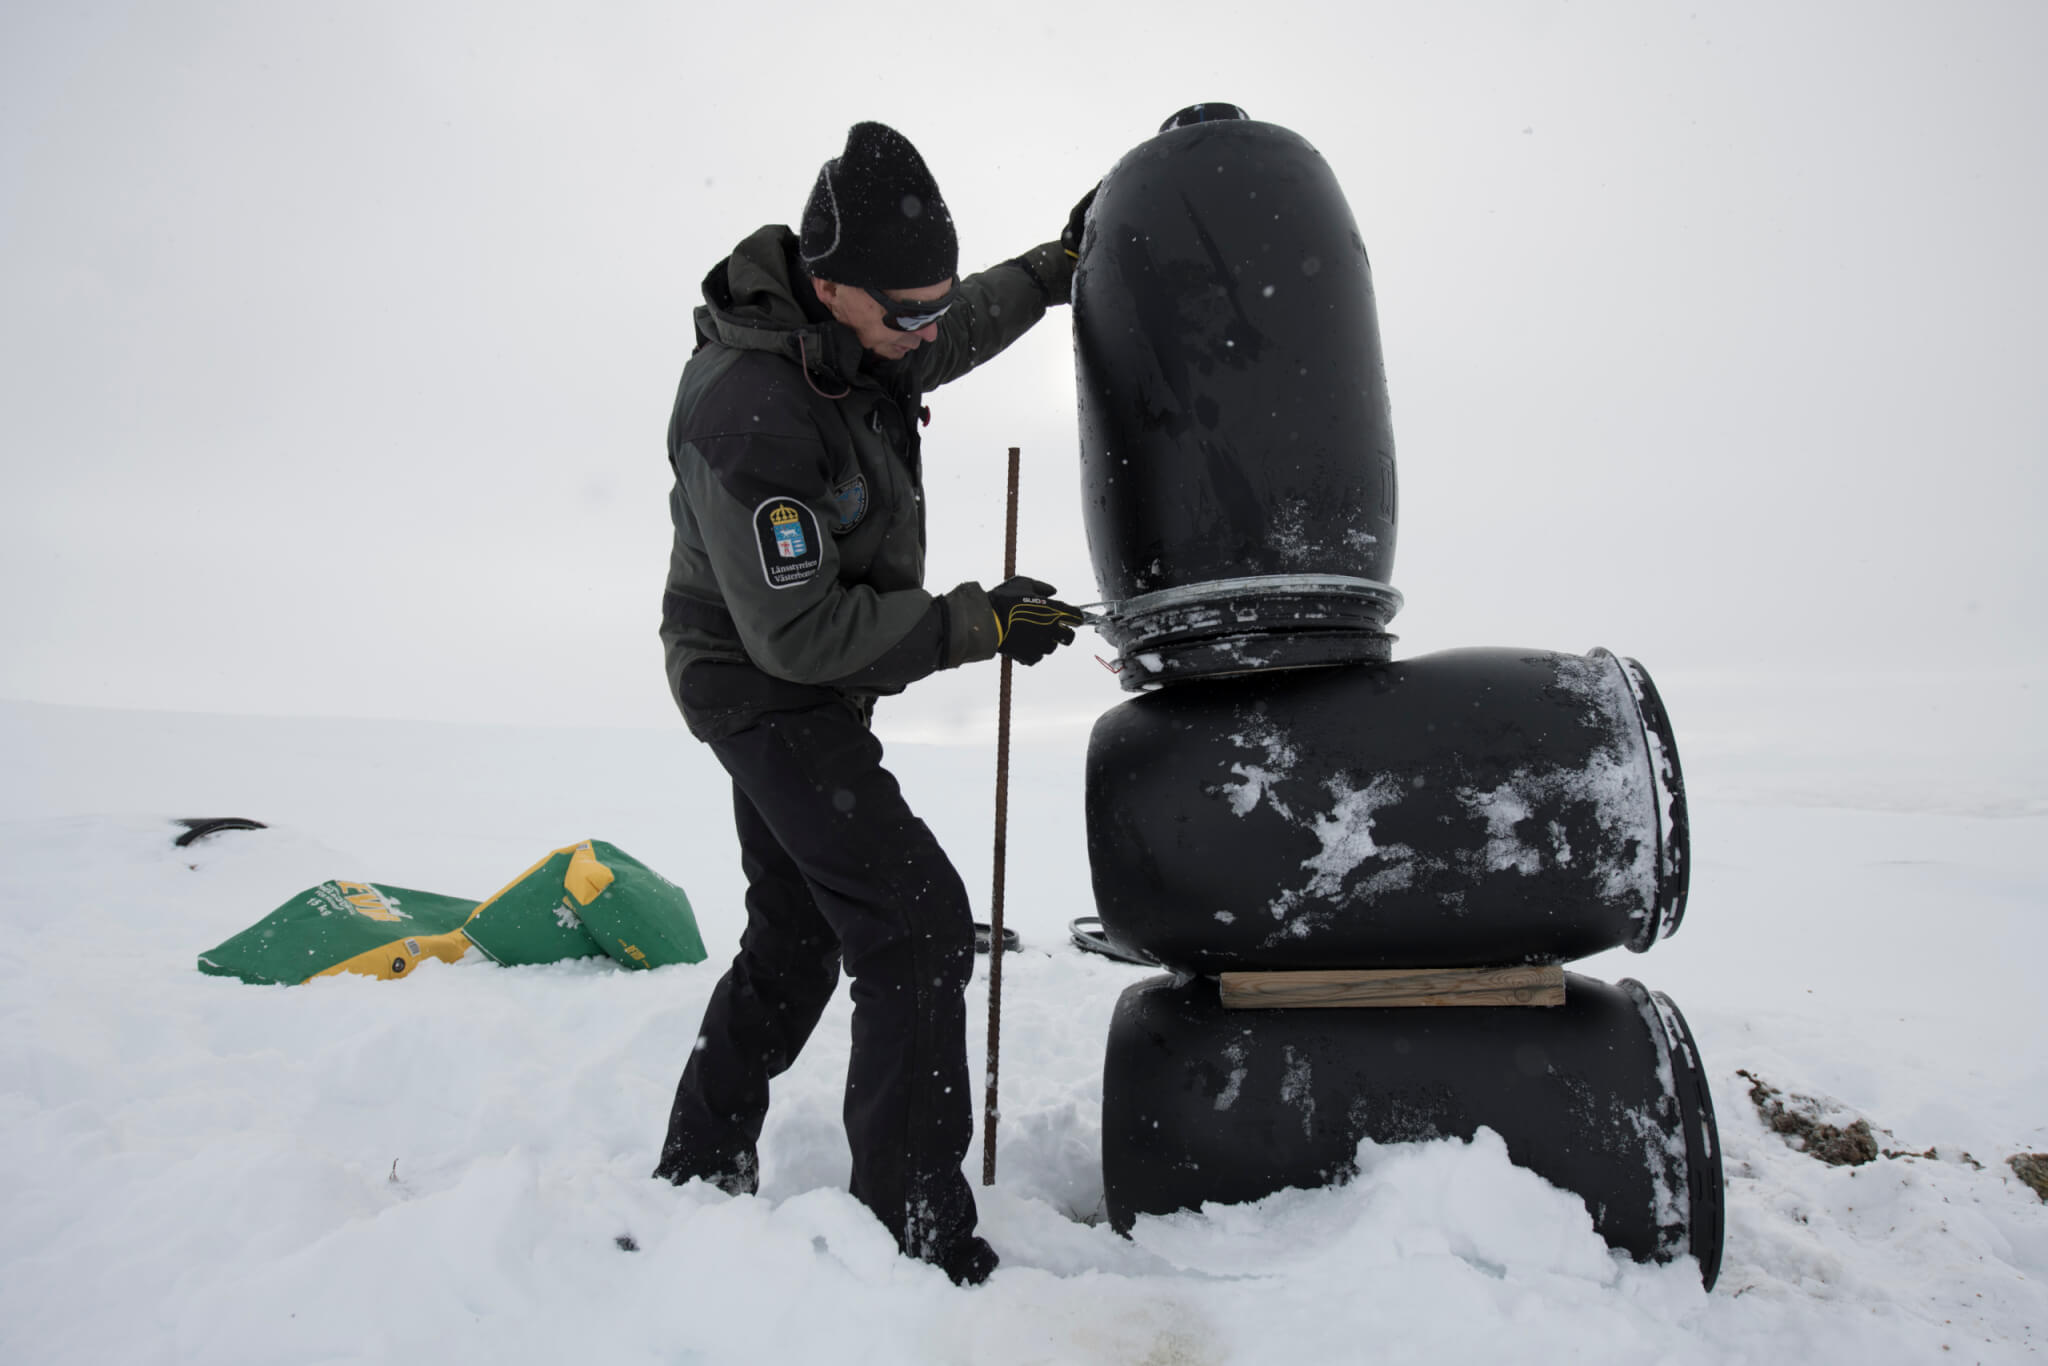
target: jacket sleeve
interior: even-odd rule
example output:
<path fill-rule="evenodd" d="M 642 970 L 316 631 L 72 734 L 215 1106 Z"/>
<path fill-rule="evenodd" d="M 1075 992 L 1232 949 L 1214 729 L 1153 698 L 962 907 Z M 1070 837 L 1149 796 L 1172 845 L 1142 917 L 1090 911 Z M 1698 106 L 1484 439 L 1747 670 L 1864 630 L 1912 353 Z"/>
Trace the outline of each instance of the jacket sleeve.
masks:
<path fill-rule="evenodd" d="M 938 599 L 919 587 L 882 591 L 866 584 L 839 582 L 838 548 L 830 531 L 834 510 L 826 451 L 816 434 L 788 405 L 763 400 L 740 421 L 679 441 L 673 455 L 679 495 L 747 655 L 763 672 L 794 682 L 894 689 L 934 671 L 974 659 L 994 624 L 983 590 L 969 583 Z"/>
<path fill-rule="evenodd" d="M 1056 241 L 1036 247 L 1022 255 L 961 280 L 961 302 L 940 321 L 937 339 L 913 352 L 910 359 L 917 388 L 930 390 L 960 377 L 1001 352 L 1038 322 L 1052 303 L 1067 303 L 1074 263 Z"/>

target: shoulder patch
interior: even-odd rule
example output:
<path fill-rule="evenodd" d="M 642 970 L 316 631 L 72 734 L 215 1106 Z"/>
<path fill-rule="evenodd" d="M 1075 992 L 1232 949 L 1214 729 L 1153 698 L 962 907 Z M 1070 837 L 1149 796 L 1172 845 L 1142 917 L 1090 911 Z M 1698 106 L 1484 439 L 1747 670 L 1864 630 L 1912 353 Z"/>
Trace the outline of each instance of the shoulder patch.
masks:
<path fill-rule="evenodd" d="M 857 475 L 851 479 L 835 486 L 832 491 L 836 514 L 834 533 L 843 535 L 855 529 L 864 518 L 868 509 L 868 486 L 864 475 Z"/>
<path fill-rule="evenodd" d="M 799 586 L 810 581 L 818 571 L 823 556 L 816 515 L 801 500 L 778 496 L 764 500 L 756 508 L 753 519 L 764 577 L 770 589 L 783 589 Z"/>

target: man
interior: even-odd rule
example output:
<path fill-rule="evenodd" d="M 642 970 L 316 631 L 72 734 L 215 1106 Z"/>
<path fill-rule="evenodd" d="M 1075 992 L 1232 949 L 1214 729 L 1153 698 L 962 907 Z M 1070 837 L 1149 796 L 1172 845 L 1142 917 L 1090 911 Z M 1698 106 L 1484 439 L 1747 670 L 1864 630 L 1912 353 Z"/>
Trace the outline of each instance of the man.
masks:
<path fill-rule="evenodd" d="M 1014 578 L 989 591 L 969 581 L 937 597 L 923 590 L 922 394 L 998 354 L 1068 294 L 1085 201 L 1075 209 L 1067 237 L 960 281 L 953 221 L 922 158 L 899 132 L 864 121 L 818 175 L 797 234 L 782 226 L 762 227 L 709 273 L 669 432 L 674 544 L 661 630 L 669 682 L 689 727 L 731 774 L 749 917 L 737 957 L 715 990 L 680 1082 L 656 1175 L 678 1183 L 700 1177 L 734 1193 L 754 1191 L 770 1079 L 791 1065 L 836 987 L 842 962 L 852 981 L 854 1009 L 844 1117 L 853 1157 L 852 1192 L 880 1217 L 906 1254 L 934 1263 L 960 1284 L 984 1281 L 998 1258 L 974 1230 L 977 1211 L 961 1167 L 973 1128 L 963 1001 L 974 957 L 967 890 L 927 827 L 908 808 L 867 725 L 874 701 L 935 671 L 1004 654 L 1029 665 L 1071 639 L 1081 616 L 1036 579 Z"/>

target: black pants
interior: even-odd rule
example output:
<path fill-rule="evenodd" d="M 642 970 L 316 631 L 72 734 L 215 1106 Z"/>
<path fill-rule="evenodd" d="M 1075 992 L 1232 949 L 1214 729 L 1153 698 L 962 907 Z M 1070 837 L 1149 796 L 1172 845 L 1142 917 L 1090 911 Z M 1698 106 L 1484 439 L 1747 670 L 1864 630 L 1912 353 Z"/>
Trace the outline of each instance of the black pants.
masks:
<path fill-rule="evenodd" d="M 793 1063 L 836 987 L 841 962 L 851 978 L 854 1015 L 843 1119 L 853 1156 L 852 1193 L 877 1214 L 907 1254 L 946 1266 L 957 1278 L 993 1256 L 973 1233 L 977 1211 L 961 1165 L 971 1139 L 972 1109 L 965 1049 L 965 992 L 974 959 L 972 919 L 964 884 L 925 824 L 908 809 L 895 779 L 882 766 L 882 747 L 849 707 L 835 705 L 769 715 L 758 724 L 710 745 L 734 781 L 736 822 L 748 889 L 748 920 L 738 955 L 714 992 L 677 1092 L 657 1175 L 679 1182 L 699 1175 L 736 1190 L 755 1188 L 758 1139 L 769 1102 L 769 1081 Z"/>

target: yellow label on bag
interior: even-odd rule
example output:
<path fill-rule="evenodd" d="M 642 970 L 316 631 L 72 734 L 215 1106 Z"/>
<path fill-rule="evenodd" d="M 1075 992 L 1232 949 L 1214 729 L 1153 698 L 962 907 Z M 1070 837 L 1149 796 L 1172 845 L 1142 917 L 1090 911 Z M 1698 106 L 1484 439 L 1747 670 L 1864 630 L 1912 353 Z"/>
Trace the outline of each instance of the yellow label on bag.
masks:
<path fill-rule="evenodd" d="M 614 872 L 598 858 L 588 840 L 573 847 L 570 863 L 564 878 L 565 888 L 580 905 L 587 907 L 610 887 L 614 879 Z"/>
<path fill-rule="evenodd" d="M 429 958 L 450 962 L 458 961 L 472 947 L 471 942 L 461 930 L 455 930 L 441 935 L 408 937 L 355 955 L 314 974 L 306 980 L 345 973 L 370 976 L 382 980 L 395 980 L 409 974 L 420 959 Z"/>

